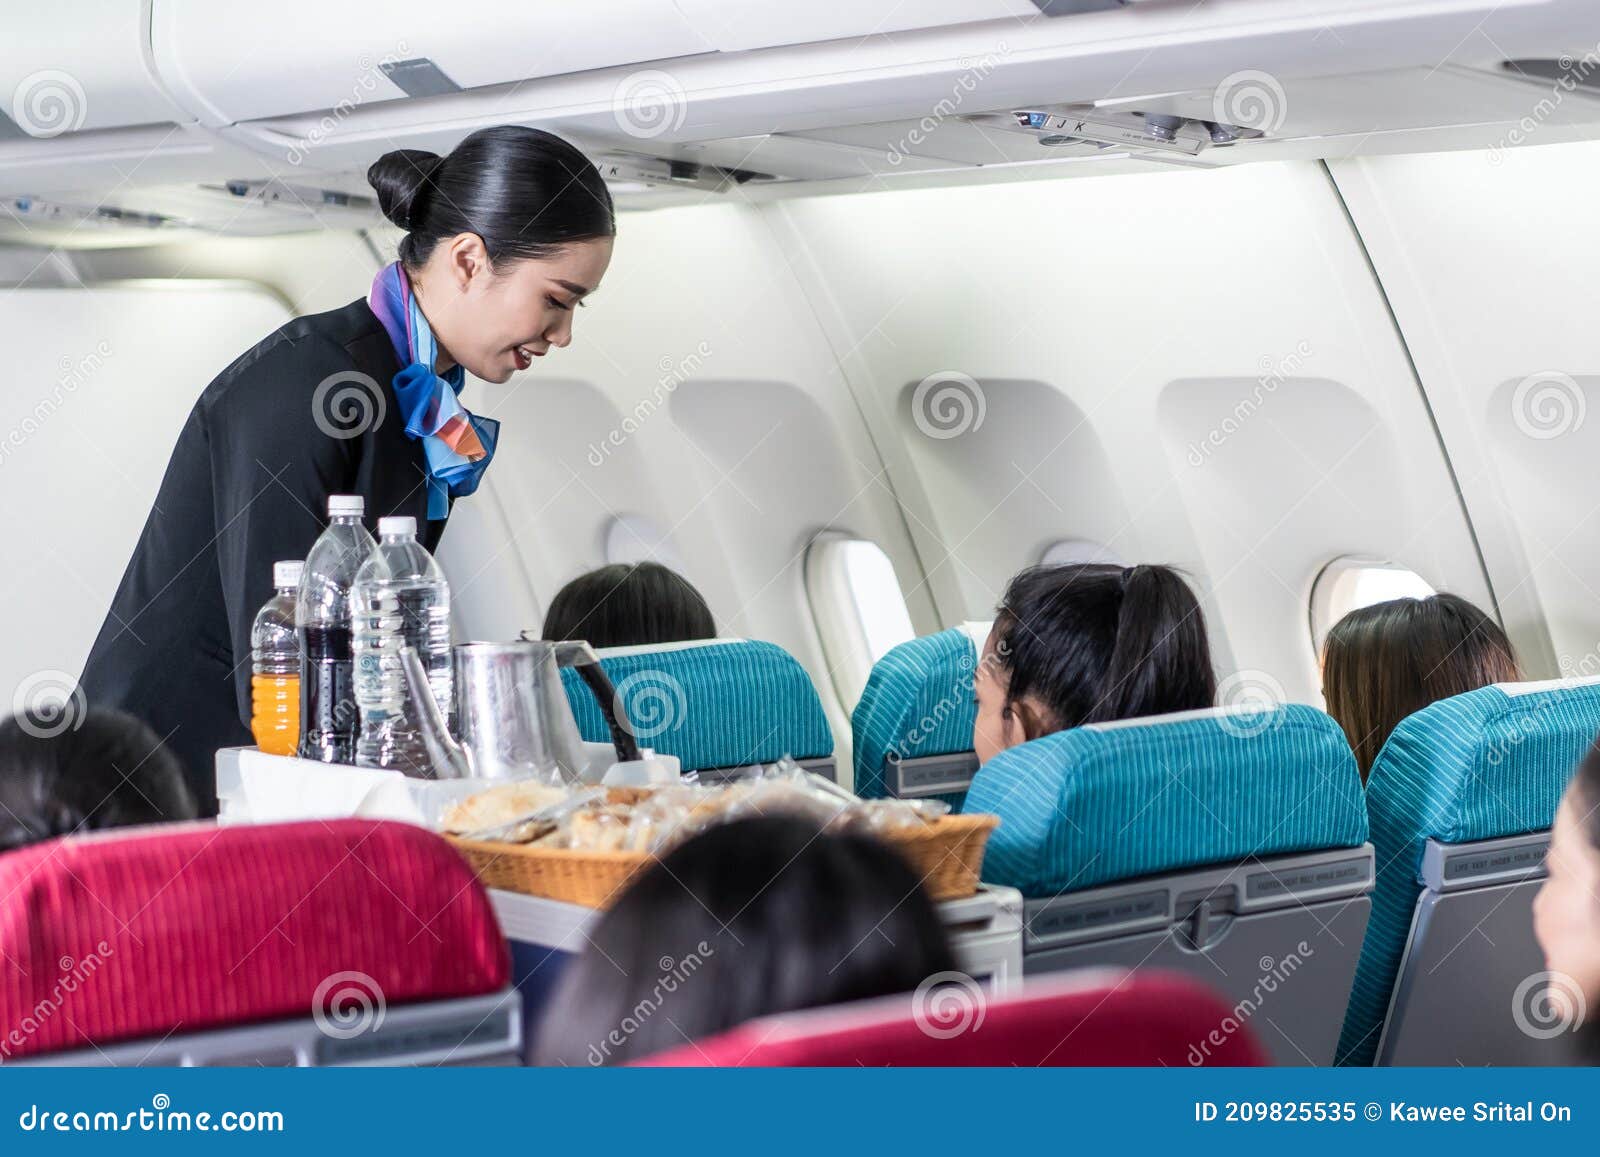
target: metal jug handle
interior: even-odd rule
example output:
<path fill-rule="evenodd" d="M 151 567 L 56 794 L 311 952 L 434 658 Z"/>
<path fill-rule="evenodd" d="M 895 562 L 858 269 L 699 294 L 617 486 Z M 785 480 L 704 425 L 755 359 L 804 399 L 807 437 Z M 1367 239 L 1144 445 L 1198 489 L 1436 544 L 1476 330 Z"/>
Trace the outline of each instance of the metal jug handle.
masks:
<path fill-rule="evenodd" d="M 614 685 L 602 667 L 592 647 L 586 641 L 559 641 L 553 643 L 557 667 L 574 667 L 595 699 L 607 724 L 618 762 L 630 762 L 640 759 L 640 750 L 624 709 L 618 701 Z M 527 640 L 532 632 L 524 631 L 521 636 Z"/>

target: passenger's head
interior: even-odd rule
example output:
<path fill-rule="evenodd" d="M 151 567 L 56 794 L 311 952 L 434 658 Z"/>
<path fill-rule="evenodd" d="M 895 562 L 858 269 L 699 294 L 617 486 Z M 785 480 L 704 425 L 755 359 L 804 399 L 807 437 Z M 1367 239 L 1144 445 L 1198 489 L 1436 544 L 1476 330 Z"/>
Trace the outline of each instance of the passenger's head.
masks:
<path fill-rule="evenodd" d="M 1217 687 L 1204 620 L 1194 594 L 1176 570 L 1163 566 L 1094 565 L 1035 566 L 1016 575 L 1005 592 L 974 681 L 979 706 L 973 742 L 980 762 L 1022 742 L 1079 725 L 1212 707 Z"/>
<path fill-rule="evenodd" d="M 1533 904 L 1534 930 L 1545 959 L 1545 968 L 1557 977 L 1548 989 L 1551 999 L 1570 1004 L 1550 1010 L 1568 1024 L 1585 1014 L 1590 1022 L 1600 1018 L 1600 743 L 1588 750 L 1569 785 L 1556 816 L 1546 860 L 1547 876 Z M 1587 1044 L 1592 1051 L 1598 1043 L 1591 1033 Z"/>
<path fill-rule="evenodd" d="M 1391 732 L 1405 717 L 1440 699 L 1521 677 L 1513 649 L 1499 625 L 1468 601 L 1452 594 L 1438 594 L 1422 599 L 1402 598 L 1358 609 L 1343 617 L 1329 632 L 1324 648 L 1323 687 L 1328 713 L 1340 724 L 1352 746 L 1363 781 Z"/>
<path fill-rule="evenodd" d="M 426 317 L 441 346 L 455 362 L 486 382 L 504 382 L 520 368 L 519 346 L 535 357 L 570 342 L 574 309 L 598 285 L 609 264 L 616 221 L 609 189 L 593 164 L 569 143 L 544 131 L 505 124 L 473 132 L 445 156 L 412 149 L 388 152 L 366 174 L 386 218 L 407 233 L 398 248 Z"/>
<path fill-rule="evenodd" d="M 591 571 L 567 583 L 551 601 L 541 635 L 549 641 L 585 640 L 597 647 L 645 645 L 713 638 L 717 631 L 706 601 L 687 579 L 669 568 L 651 561 L 634 564 L 613 564 Z"/>
<path fill-rule="evenodd" d="M 956 968 L 941 920 L 909 864 L 889 846 L 868 836 L 822 832 L 808 820 L 767 816 L 720 825 L 690 840 L 642 873 L 592 929 L 585 950 L 563 973 L 539 1038 L 536 1060 L 543 1064 L 592 1065 L 622 1063 L 717 1034 L 755 1017 L 912 991 L 927 977 Z"/>
<path fill-rule="evenodd" d="M 0 853 L 78 831 L 195 819 L 198 811 L 179 762 L 149 727 L 124 712 L 92 707 L 78 716 L 28 711 L 0 722 Z"/>

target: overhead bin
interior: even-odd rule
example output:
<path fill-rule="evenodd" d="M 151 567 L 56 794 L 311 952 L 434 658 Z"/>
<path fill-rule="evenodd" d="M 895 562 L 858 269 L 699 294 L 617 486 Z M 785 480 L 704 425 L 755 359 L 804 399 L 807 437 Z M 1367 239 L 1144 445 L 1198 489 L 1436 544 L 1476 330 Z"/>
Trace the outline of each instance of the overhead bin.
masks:
<path fill-rule="evenodd" d="M 170 124 L 183 117 L 151 76 L 144 57 L 145 31 L 141 0 L 74 0 L 69 4 L 46 4 L 7 9 L 0 39 L 0 142 L 28 137 L 52 139 L 71 133 L 154 124 Z"/>
<path fill-rule="evenodd" d="M 888 34 L 987 20 L 1040 17 L 1042 5 L 1032 0 L 904 0 L 854 0 L 850 3 L 753 3 L 749 0 L 677 0 L 677 5 L 703 37 L 719 51 L 737 51 Z"/>
<path fill-rule="evenodd" d="M 259 5 L 218 4 L 215 0 L 152 0 L 151 38 L 157 72 L 179 102 L 205 124 L 220 125 L 328 109 L 348 109 L 390 101 L 703 53 L 713 48 L 670 0 L 587 0 L 575 4 L 507 3 L 503 0 L 389 0 L 381 5 L 329 3 L 325 0 L 285 0 Z"/>

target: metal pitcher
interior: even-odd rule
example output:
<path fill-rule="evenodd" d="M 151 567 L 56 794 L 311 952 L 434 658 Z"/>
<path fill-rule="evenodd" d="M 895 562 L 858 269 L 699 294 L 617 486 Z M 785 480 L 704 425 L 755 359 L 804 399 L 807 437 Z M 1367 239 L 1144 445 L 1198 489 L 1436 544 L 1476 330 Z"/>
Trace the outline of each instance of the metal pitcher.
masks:
<path fill-rule="evenodd" d="M 522 779 L 557 775 L 568 783 L 580 781 L 589 763 L 557 668 L 575 667 L 597 700 L 606 719 L 619 763 L 640 758 L 638 748 L 625 719 L 618 719 L 615 691 L 588 643 L 522 639 L 509 643 L 469 642 L 452 647 L 453 680 L 457 726 L 453 737 L 432 695 L 420 659 L 409 646 L 400 650 L 408 701 L 439 778 Z"/>

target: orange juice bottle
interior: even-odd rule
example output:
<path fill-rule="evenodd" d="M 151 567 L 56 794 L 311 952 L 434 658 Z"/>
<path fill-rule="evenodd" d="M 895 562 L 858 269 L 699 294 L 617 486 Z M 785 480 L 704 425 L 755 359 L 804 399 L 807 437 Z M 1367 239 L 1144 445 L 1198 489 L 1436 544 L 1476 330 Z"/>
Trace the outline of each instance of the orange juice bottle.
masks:
<path fill-rule="evenodd" d="M 257 614 L 252 631 L 252 731 L 260 751 L 276 755 L 294 755 L 300 738 L 300 665 L 299 646 L 295 628 L 295 604 L 303 564 L 299 561 L 279 561 L 274 564 L 275 593 Z"/>

